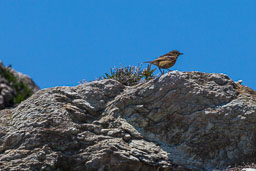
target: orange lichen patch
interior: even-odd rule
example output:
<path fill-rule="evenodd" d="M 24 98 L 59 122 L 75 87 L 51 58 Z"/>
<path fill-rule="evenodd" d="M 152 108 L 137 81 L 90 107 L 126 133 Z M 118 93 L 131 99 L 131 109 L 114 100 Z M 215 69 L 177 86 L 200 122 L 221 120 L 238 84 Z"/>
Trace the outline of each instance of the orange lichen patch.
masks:
<path fill-rule="evenodd" d="M 252 96 L 256 101 L 256 91 L 255 91 L 252 89 L 246 86 L 240 85 L 242 84 L 237 84 L 238 86 L 238 90 L 239 94 L 242 94 L 247 93 L 251 95 L 252 95 Z"/>

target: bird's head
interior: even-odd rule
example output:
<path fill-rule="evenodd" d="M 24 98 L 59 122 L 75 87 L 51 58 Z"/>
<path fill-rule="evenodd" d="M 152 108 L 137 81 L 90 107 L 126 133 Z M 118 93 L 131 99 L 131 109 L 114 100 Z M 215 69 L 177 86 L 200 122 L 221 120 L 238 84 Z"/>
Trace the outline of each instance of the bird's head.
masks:
<path fill-rule="evenodd" d="M 178 57 L 179 55 L 183 55 L 183 53 L 178 52 L 180 51 L 174 50 L 168 53 L 170 54 Z"/>

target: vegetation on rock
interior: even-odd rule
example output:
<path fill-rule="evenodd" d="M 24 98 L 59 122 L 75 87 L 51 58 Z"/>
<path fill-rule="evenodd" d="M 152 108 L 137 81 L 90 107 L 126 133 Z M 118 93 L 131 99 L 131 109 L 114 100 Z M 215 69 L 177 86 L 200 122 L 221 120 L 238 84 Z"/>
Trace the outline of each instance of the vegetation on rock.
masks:
<path fill-rule="evenodd" d="M 151 65 L 148 65 L 146 69 L 145 67 L 142 71 L 141 66 L 129 66 L 131 65 L 123 67 L 124 66 L 122 66 L 118 68 L 116 67 L 110 69 L 110 74 L 106 73 L 105 74 L 101 79 L 113 79 L 118 81 L 122 84 L 127 86 L 131 86 L 135 85 L 139 83 L 143 80 L 149 80 L 155 78 L 153 77 L 157 77 L 152 73 L 157 69 L 151 69 Z"/>
<path fill-rule="evenodd" d="M 4 67 L 0 67 L 0 76 L 6 79 L 12 88 L 13 87 L 15 89 L 16 93 L 15 97 L 13 99 L 13 104 L 17 104 L 31 96 L 33 93 L 31 89 L 22 81 L 19 81 L 15 76 L 9 69 Z"/>

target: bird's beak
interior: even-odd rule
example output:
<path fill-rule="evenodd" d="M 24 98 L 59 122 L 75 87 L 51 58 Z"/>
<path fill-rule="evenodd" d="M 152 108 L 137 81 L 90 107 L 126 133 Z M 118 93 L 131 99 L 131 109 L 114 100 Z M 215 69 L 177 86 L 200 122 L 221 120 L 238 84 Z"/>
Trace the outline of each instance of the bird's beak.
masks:
<path fill-rule="evenodd" d="M 183 53 L 180 53 L 180 55 L 183 55 Z"/>

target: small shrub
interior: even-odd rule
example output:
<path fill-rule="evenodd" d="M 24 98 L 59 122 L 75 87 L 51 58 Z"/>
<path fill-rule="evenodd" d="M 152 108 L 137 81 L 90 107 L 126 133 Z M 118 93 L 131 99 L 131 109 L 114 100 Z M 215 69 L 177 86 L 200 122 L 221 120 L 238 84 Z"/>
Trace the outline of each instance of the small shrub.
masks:
<path fill-rule="evenodd" d="M 148 67 L 142 71 L 141 68 L 141 66 L 128 66 L 124 67 L 122 66 L 118 68 L 115 67 L 110 70 L 110 74 L 106 73 L 104 74 L 106 75 L 101 78 L 104 79 L 114 79 L 118 81 L 124 85 L 128 86 L 132 86 L 138 84 L 141 80 L 146 79 L 144 80 L 149 80 L 153 78 L 154 78 L 153 71 L 154 73 L 155 69 L 151 70 L 151 65 L 148 65 Z"/>
<path fill-rule="evenodd" d="M 17 104 L 21 102 L 22 101 L 23 101 L 29 97 L 33 94 L 30 88 L 25 84 L 21 81 L 22 82 L 16 82 L 14 85 L 14 87 L 17 93 L 16 94 L 16 95 L 13 100 L 14 104 Z"/>
<path fill-rule="evenodd" d="M 149 64 L 146 69 L 143 70 L 142 74 L 145 79 L 146 80 L 150 80 L 154 78 L 155 76 L 154 77 L 153 73 L 156 69 L 156 68 L 152 70 L 151 69 L 151 64 Z"/>

